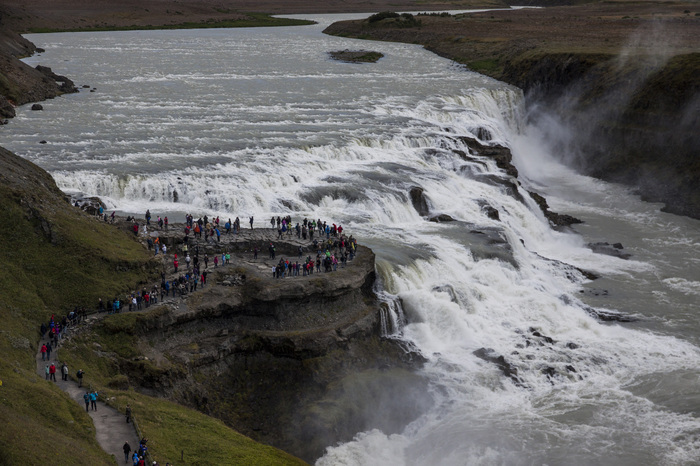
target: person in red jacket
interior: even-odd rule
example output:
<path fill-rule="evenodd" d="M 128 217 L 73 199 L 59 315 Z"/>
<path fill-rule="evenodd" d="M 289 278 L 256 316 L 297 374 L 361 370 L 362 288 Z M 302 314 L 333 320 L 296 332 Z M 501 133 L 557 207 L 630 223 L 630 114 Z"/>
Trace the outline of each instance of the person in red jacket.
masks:
<path fill-rule="evenodd" d="M 46 344 L 42 344 L 41 350 L 42 360 L 45 360 L 46 358 L 47 349 Z"/>
<path fill-rule="evenodd" d="M 179 264 L 177 257 L 177 253 L 176 255 L 175 253 L 173 263 L 175 271 L 176 274 L 178 272 L 178 268 Z"/>
<path fill-rule="evenodd" d="M 49 368 L 50 380 L 52 380 L 56 383 L 56 379 L 55 375 L 56 371 L 56 366 L 52 363 Z"/>

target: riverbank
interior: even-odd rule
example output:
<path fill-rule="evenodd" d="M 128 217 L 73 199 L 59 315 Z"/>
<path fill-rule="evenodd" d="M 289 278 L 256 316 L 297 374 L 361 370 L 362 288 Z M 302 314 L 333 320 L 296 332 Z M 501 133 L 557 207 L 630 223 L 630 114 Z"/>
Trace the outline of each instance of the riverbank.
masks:
<path fill-rule="evenodd" d="M 668 212 L 700 218 L 700 185 L 695 181 L 700 175 L 700 166 L 695 155 L 700 147 L 700 138 L 696 129 L 700 123 L 700 11 L 695 3 L 614 2 L 561 7 L 486 12 L 456 16 L 436 15 L 415 16 L 419 21 L 411 26 L 390 18 L 379 21 L 346 21 L 333 24 L 324 32 L 341 36 L 422 44 L 429 50 L 463 64 L 468 68 L 520 87 L 525 91 L 532 121 L 555 120 L 559 125 L 542 126 L 568 163 L 593 176 L 634 186 L 646 199 L 665 203 Z"/>

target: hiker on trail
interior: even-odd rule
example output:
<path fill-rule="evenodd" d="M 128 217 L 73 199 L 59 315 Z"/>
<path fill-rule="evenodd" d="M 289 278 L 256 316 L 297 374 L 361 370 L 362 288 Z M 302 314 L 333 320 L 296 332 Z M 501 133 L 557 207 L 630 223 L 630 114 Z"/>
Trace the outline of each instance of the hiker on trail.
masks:
<path fill-rule="evenodd" d="M 123 450 L 125 455 L 125 463 L 128 463 L 130 455 L 131 450 L 131 446 L 129 444 L 127 440 L 123 446 Z"/>
<path fill-rule="evenodd" d="M 67 381 L 69 379 L 67 379 L 69 371 L 67 364 L 64 362 L 61 369 L 62 379 L 63 381 Z"/>
<path fill-rule="evenodd" d="M 134 222 L 133 227 L 132 225 L 133 232 L 135 236 L 139 236 L 138 235 L 139 226 L 137 222 Z"/>
<path fill-rule="evenodd" d="M 219 262 L 218 255 L 214 255 L 214 259 L 213 260 L 215 269 L 218 265 L 218 260 Z"/>
<path fill-rule="evenodd" d="M 256 260 L 258 259 L 258 255 L 259 249 L 256 245 L 253 250 L 253 259 Z"/>
<path fill-rule="evenodd" d="M 132 457 L 132 460 L 133 466 L 138 466 L 139 461 L 139 457 L 137 452 L 135 450 L 134 453 Z"/>
<path fill-rule="evenodd" d="M 187 270 L 191 269 L 190 268 L 191 259 L 188 253 L 185 258 L 186 266 Z"/>
<path fill-rule="evenodd" d="M 167 247 L 166 244 L 162 244 L 162 254 L 165 255 L 166 255 L 167 251 Z"/>
<path fill-rule="evenodd" d="M 56 383 L 56 379 L 55 375 L 56 371 L 56 366 L 52 363 L 49 367 L 50 380 L 52 380 Z"/>
<path fill-rule="evenodd" d="M 48 363 L 45 367 L 45 380 L 49 380 L 50 373 L 50 369 Z"/>
<path fill-rule="evenodd" d="M 115 211 L 113 211 L 110 216 L 111 220 L 111 223 L 114 223 L 115 219 Z"/>
<path fill-rule="evenodd" d="M 46 344 L 42 344 L 41 350 L 42 360 L 46 360 L 47 347 Z"/>
<path fill-rule="evenodd" d="M 174 272 L 176 273 L 178 272 L 178 268 L 179 264 L 177 257 L 177 253 L 176 255 L 175 253 L 173 263 L 174 268 Z"/>
<path fill-rule="evenodd" d="M 46 345 L 46 360 L 50 360 L 51 357 L 52 347 L 50 340 Z M 53 338 L 55 338 L 55 333 L 52 331 L 50 335 L 50 339 Z"/>
<path fill-rule="evenodd" d="M 225 257 L 225 262 L 226 264 L 230 264 L 230 258 L 231 256 L 229 252 L 226 252 Z"/>
<path fill-rule="evenodd" d="M 166 231 L 168 228 L 168 217 L 166 217 L 168 216 L 164 217 L 163 222 L 164 220 L 164 227 Z"/>
<path fill-rule="evenodd" d="M 150 225 L 151 214 L 149 209 L 147 209 L 147 211 L 145 215 L 146 223 L 146 225 Z"/>
<path fill-rule="evenodd" d="M 93 391 L 89 396 L 90 398 L 90 404 L 94 411 L 98 410 L 97 409 L 96 400 L 97 402 L 98 395 L 97 391 Z"/>
<path fill-rule="evenodd" d="M 125 413 L 126 419 L 126 423 L 129 423 L 131 419 L 131 416 L 132 410 L 129 404 L 126 405 Z"/>
<path fill-rule="evenodd" d="M 79 387 L 82 387 L 84 372 L 81 368 L 77 372 L 76 376 L 78 379 Z"/>
<path fill-rule="evenodd" d="M 254 218 L 252 215 L 249 220 L 251 231 L 253 228 Z"/>
<path fill-rule="evenodd" d="M 89 410 L 90 398 L 90 394 L 87 391 L 83 396 L 86 410 L 87 413 Z"/>

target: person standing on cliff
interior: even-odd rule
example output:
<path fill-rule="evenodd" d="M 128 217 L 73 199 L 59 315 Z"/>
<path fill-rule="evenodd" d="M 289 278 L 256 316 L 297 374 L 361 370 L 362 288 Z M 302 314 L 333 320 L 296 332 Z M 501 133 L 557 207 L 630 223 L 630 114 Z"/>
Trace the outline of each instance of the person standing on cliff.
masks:
<path fill-rule="evenodd" d="M 146 223 L 146 225 L 150 225 L 151 214 L 149 209 L 147 209 L 147 211 L 145 215 Z"/>
<path fill-rule="evenodd" d="M 249 220 L 251 230 L 253 230 L 254 217 L 252 215 Z"/>
<path fill-rule="evenodd" d="M 125 413 L 126 419 L 126 423 L 129 423 L 131 419 L 132 410 L 129 404 L 126 405 Z"/>

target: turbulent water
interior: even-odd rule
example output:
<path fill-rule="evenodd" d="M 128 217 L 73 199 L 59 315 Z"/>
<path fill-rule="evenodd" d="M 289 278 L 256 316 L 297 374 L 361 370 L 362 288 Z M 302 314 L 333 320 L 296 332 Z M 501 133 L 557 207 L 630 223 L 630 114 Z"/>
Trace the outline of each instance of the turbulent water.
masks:
<path fill-rule="evenodd" d="M 696 464 L 700 462 L 700 321 L 697 303 L 700 297 L 700 221 L 660 213 L 658 205 L 646 204 L 625 189 L 578 175 L 555 162 L 538 130 L 524 124 L 520 91 L 466 70 L 413 45 L 368 42 L 323 36 L 320 31 L 339 16 L 322 16 L 316 26 L 290 28 L 53 34 L 28 36 L 47 53 L 27 60 L 32 64 L 41 63 L 95 89 L 45 102 L 43 113 L 20 107 L 17 118 L 2 129 L 2 145 L 48 170 L 66 192 L 100 196 L 110 209 L 131 213 L 150 212 L 182 221 L 183 212 L 255 219 L 261 227 L 271 215 L 320 218 L 339 223 L 376 251 L 381 296 L 392 304 L 386 330 L 415 346 L 428 360 L 423 371 L 430 380 L 434 407 L 399 433 L 362 432 L 351 442 L 330 447 L 319 465 L 489 465 L 564 464 L 587 465 Z M 456 151 L 470 152 L 455 136 L 475 136 L 489 131 L 492 142 L 510 146 L 524 186 L 515 193 L 500 181 L 508 178 L 488 159 L 463 160 Z M 553 209 L 585 220 L 576 233 L 553 231 L 524 189 L 544 193 Z M 348 64 L 330 60 L 328 51 L 363 48 L 386 54 L 377 64 Z M 415 186 L 423 187 L 432 214 L 450 214 L 457 222 L 434 224 L 416 212 L 407 193 Z M 520 384 L 504 376 L 495 365 L 474 356 L 473 351 L 488 347 L 518 369 Z M 474 229 L 506 240 L 509 246 L 495 246 L 510 260 L 485 259 Z M 587 242 L 623 242 L 629 261 L 592 252 Z M 636 317 L 636 322 L 605 324 L 591 316 L 591 308 Z M 570 265 L 601 275 L 590 283 Z M 501 221 L 488 218 L 484 205 L 498 209 Z"/>

